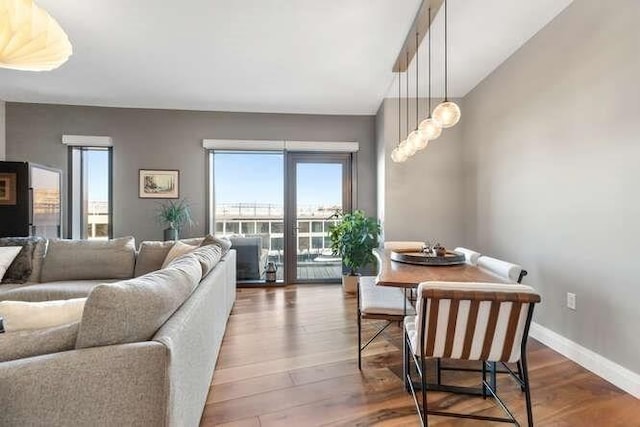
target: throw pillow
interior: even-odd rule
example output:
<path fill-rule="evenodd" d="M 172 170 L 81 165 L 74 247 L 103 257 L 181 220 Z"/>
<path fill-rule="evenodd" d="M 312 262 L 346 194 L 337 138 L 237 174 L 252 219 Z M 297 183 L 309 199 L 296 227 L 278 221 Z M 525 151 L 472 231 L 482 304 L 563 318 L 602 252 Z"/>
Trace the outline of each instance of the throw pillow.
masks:
<path fill-rule="evenodd" d="M 18 254 L 23 248 L 19 246 L 9 246 L 7 247 L 0 247 L 0 280 L 3 278 L 10 265 L 11 265 Z"/>
<path fill-rule="evenodd" d="M 86 298 L 79 298 L 66 300 L 37 302 L 11 301 L 0 301 L 0 317 L 4 318 L 4 327 L 6 332 L 47 328 L 63 325 L 79 321 L 82 316 Z"/>
<path fill-rule="evenodd" d="M 7 333 L 0 335 L 0 362 L 8 361 L 41 355 L 55 353 L 74 349 L 79 329 L 79 322 L 45 329 L 20 331 Z"/>
<path fill-rule="evenodd" d="M 170 264 L 173 259 L 180 257 L 178 256 L 184 255 L 192 251 L 197 248 L 197 246 L 193 246 L 180 241 L 176 241 L 169 251 L 162 265 L 162 269 L 166 267 Z"/>
<path fill-rule="evenodd" d="M 226 255 L 226 254 L 232 246 L 231 242 L 228 238 L 224 237 L 217 237 L 208 233 L 200 245 L 201 247 L 214 244 L 220 246 L 222 252 L 222 256 Z"/>
<path fill-rule="evenodd" d="M 19 284 L 26 283 L 29 279 L 32 273 L 33 267 L 33 259 L 35 247 L 44 238 L 38 237 L 7 237 L 5 238 L 0 238 L 0 247 L 15 246 L 20 246 L 22 249 L 6 272 L 2 280 L 2 283 L 10 283 Z"/>

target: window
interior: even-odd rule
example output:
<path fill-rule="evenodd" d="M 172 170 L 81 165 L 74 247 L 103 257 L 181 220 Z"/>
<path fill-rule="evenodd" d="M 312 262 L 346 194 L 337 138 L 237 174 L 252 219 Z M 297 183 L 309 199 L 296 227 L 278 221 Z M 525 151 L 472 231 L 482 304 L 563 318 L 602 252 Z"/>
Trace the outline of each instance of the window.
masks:
<path fill-rule="evenodd" d="M 108 239 L 113 236 L 112 211 L 112 188 L 111 184 L 112 166 L 112 149 L 105 147 L 94 147 L 74 146 L 69 148 L 70 152 L 69 173 L 70 203 L 71 207 L 69 218 L 69 222 L 72 238 L 95 240 Z"/>

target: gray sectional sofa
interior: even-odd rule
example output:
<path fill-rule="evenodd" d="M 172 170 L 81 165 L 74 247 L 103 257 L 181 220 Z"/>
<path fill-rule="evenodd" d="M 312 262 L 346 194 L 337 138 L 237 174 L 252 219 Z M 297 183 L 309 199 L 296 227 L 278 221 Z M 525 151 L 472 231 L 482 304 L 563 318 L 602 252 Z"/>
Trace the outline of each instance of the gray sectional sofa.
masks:
<path fill-rule="evenodd" d="M 27 284 L 0 284 L 0 300 L 40 301 L 87 297 L 81 320 L 77 323 L 33 331 L 19 331 L 0 334 L 0 426 L 112 426 L 116 425 L 195 426 L 199 424 L 228 318 L 235 299 L 236 268 L 235 251 L 210 236 L 186 242 L 202 246 L 160 267 L 172 244 L 161 242 L 143 242 L 137 252 L 132 237 L 103 242 L 40 240 L 33 249 L 32 270 Z"/>

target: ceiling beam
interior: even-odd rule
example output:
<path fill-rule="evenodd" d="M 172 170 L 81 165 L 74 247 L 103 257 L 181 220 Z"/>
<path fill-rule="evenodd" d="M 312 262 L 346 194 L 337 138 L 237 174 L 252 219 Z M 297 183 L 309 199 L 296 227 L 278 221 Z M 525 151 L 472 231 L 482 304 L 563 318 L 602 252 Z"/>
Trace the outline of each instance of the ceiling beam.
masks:
<path fill-rule="evenodd" d="M 412 25 L 405 39 L 404 43 L 392 68 L 392 72 L 405 72 L 409 64 L 415 55 L 420 44 L 427 33 L 437 13 L 443 5 L 444 0 L 423 0 L 419 9 L 415 17 Z M 429 22 L 429 18 L 428 11 L 430 6 L 431 8 L 431 22 Z M 416 31 L 418 34 L 418 42 L 416 45 Z"/>

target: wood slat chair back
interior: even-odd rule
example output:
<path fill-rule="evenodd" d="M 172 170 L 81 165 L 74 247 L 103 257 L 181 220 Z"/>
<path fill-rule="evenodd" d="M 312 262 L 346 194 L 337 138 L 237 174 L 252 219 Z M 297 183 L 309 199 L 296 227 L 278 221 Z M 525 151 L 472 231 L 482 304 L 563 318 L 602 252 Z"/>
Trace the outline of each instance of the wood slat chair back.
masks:
<path fill-rule="evenodd" d="M 417 345 L 415 352 L 429 358 L 445 358 L 502 362 L 516 362 L 520 360 L 520 352 L 525 328 L 534 304 L 540 302 L 540 297 L 531 286 L 512 284 L 460 283 L 428 282 L 419 286 L 415 322 L 416 332 L 424 351 Z"/>
<path fill-rule="evenodd" d="M 486 373 L 487 362 L 518 363 L 519 374 L 509 371 L 513 377 L 518 379 L 524 393 L 529 427 L 533 425 L 533 419 L 526 353 L 526 343 L 534 307 L 542 300 L 535 290 L 529 286 L 513 283 L 424 282 L 419 285 L 417 295 L 416 316 L 405 318 L 405 385 L 412 394 L 423 426 L 428 425 L 428 414 L 435 415 L 519 424 L 502 400 L 497 396 L 497 388 L 487 382 Z M 484 398 L 489 392 L 508 416 L 500 417 L 476 414 L 460 413 L 428 408 L 425 360 L 431 358 L 439 359 L 482 360 L 482 375 L 481 392 Z M 418 401 L 413 383 L 407 354 L 412 354 L 423 392 L 421 406 Z"/>

